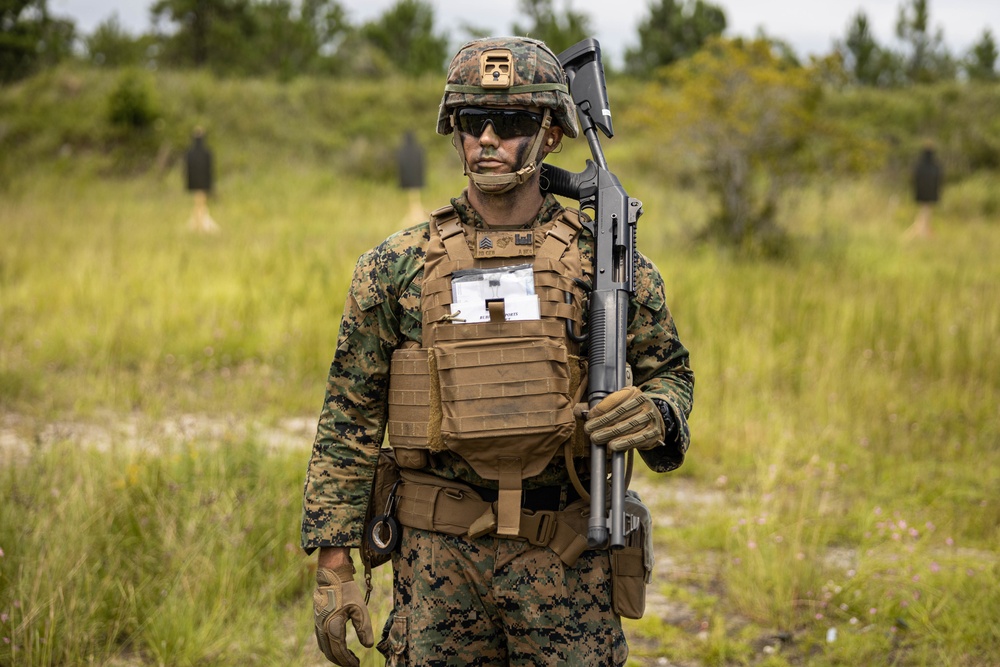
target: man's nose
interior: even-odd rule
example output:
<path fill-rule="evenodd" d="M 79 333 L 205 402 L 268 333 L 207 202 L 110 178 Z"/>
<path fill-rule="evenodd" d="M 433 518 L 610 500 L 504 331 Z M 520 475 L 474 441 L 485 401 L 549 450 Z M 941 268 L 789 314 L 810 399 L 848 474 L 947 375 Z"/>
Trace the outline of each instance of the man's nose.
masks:
<path fill-rule="evenodd" d="M 495 128 L 491 120 L 486 120 L 483 125 L 483 129 L 479 137 L 479 142 L 483 145 L 488 145 L 499 146 L 500 140 L 495 131 Z"/>

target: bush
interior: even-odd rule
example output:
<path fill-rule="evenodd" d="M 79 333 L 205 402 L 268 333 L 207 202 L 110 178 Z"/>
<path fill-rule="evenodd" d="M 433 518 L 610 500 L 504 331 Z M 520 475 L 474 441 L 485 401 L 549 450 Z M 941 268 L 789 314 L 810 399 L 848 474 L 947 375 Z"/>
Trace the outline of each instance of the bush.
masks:
<path fill-rule="evenodd" d="M 669 83 L 677 87 L 678 95 L 667 99 L 655 94 L 644 107 L 649 109 L 650 123 L 670 139 L 674 154 L 689 156 L 693 167 L 706 183 L 717 205 L 704 234 L 730 245 L 767 254 L 781 254 L 786 243 L 776 217 L 779 196 L 791 180 L 813 167 L 809 141 L 821 132 L 816 110 L 821 92 L 807 69 L 787 66 L 777 55 L 769 42 L 713 39 L 705 49 L 665 71 Z"/>
<path fill-rule="evenodd" d="M 136 70 L 128 70 L 120 76 L 116 86 L 109 96 L 108 101 L 108 119 L 112 126 L 128 131 L 143 131 L 151 128 L 160 115 L 153 97 L 149 82 Z"/>

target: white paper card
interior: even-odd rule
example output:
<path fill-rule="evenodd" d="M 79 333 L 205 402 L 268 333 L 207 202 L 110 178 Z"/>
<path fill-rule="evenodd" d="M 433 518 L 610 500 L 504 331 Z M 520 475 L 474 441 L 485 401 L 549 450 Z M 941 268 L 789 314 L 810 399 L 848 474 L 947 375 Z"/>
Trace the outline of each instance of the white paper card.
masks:
<path fill-rule="evenodd" d="M 535 320 L 540 319 L 539 299 L 537 295 L 514 295 L 503 298 L 505 319 L 509 321 L 526 320 Z M 450 307 L 454 323 L 475 323 L 490 322 L 490 317 L 485 299 L 455 303 Z"/>
<path fill-rule="evenodd" d="M 478 323 L 490 321 L 488 302 L 502 300 L 504 304 L 505 321 L 540 319 L 539 297 L 535 294 L 533 269 L 531 263 L 513 266 L 491 269 L 480 269 L 456 271 L 452 278 L 452 303 L 451 307 L 452 321 L 456 323 Z"/>

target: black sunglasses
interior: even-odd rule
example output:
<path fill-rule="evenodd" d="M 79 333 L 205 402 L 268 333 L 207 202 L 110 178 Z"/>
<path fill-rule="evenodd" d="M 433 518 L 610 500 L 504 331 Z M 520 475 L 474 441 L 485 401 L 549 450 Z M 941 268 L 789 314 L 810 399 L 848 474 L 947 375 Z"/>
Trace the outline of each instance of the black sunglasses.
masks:
<path fill-rule="evenodd" d="M 501 139 L 510 139 L 516 137 L 532 136 L 538 132 L 542 123 L 542 115 L 524 110 L 513 110 L 465 107 L 458 110 L 456 117 L 457 126 L 464 133 L 479 137 L 484 130 L 487 122 L 491 124 L 496 135 Z"/>

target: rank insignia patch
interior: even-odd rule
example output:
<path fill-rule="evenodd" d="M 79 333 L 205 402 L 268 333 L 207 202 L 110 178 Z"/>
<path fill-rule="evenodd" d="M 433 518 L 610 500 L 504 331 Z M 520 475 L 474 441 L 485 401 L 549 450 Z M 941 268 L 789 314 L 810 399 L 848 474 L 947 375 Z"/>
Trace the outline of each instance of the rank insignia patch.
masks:
<path fill-rule="evenodd" d="M 501 258 L 512 257 L 531 257 L 535 255 L 534 236 L 533 231 L 499 231 L 494 229 L 489 231 L 477 230 L 476 243 L 474 255 L 477 258 L 497 257 Z"/>

